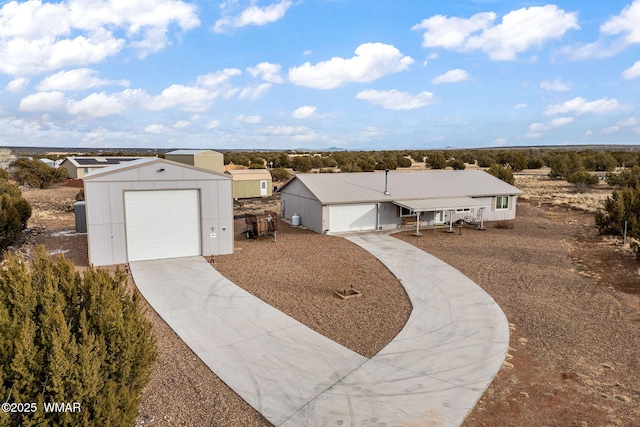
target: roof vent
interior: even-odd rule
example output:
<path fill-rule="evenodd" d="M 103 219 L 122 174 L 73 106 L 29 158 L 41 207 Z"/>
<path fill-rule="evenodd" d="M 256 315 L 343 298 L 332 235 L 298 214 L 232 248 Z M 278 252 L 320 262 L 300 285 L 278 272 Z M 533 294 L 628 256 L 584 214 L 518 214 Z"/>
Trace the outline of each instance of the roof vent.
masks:
<path fill-rule="evenodd" d="M 389 169 L 385 169 L 385 187 L 384 194 L 386 195 L 390 195 L 389 191 L 388 190 L 388 181 Z"/>

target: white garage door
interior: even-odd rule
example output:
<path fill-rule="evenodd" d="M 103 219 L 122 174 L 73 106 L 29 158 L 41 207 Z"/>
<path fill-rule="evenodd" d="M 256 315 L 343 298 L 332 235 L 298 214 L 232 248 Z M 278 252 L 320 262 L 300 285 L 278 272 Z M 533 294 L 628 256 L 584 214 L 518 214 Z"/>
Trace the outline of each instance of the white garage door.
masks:
<path fill-rule="evenodd" d="M 125 222 L 128 257 L 129 261 L 169 258 L 200 255 L 200 231 L 198 190 L 159 190 L 157 191 L 125 191 Z"/>
<path fill-rule="evenodd" d="M 342 205 L 330 206 L 330 231 L 335 232 L 373 230 L 376 228 L 377 218 L 377 209 L 376 204 L 360 204 L 356 205 Z"/>

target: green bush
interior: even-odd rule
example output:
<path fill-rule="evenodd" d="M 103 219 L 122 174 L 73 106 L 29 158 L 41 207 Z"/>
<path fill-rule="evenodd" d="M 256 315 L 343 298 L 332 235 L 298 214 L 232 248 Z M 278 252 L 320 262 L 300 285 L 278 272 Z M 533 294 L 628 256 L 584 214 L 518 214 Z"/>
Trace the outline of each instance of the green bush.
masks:
<path fill-rule="evenodd" d="M 455 170 L 463 170 L 467 167 L 464 161 L 460 159 L 452 159 L 447 162 L 447 165 Z"/>
<path fill-rule="evenodd" d="M 542 168 L 545 164 L 543 159 L 539 157 L 529 157 L 527 165 L 527 169 L 538 169 Z"/>
<path fill-rule="evenodd" d="M 76 194 L 75 199 L 77 201 L 84 201 L 85 199 L 84 189 L 80 189 L 78 193 Z"/>
<path fill-rule="evenodd" d="M 272 180 L 275 181 L 285 181 L 290 178 L 290 174 L 285 168 L 279 167 L 281 168 L 276 168 L 270 171 L 271 172 Z"/>
<path fill-rule="evenodd" d="M 637 242 L 640 238 L 640 189 L 636 188 L 626 187 L 620 190 L 614 190 L 611 196 L 606 199 L 603 203 L 603 209 L 598 210 L 595 215 L 595 222 L 601 234 L 611 234 L 620 236 L 624 236 L 625 222 L 627 223 L 627 237 L 636 240 L 631 242 L 631 247 L 635 251 L 637 259 L 640 259 L 640 247 Z"/>
<path fill-rule="evenodd" d="M 49 188 L 54 184 L 66 181 L 66 169 L 62 168 L 53 168 L 37 160 L 19 159 L 11 163 L 11 166 L 14 170 L 13 174 L 17 182 L 23 185 L 27 185 L 34 188 L 42 189 Z"/>
<path fill-rule="evenodd" d="M 573 173 L 584 169 L 583 165 L 582 158 L 577 152 L 568 152 L 566 153 L 560 153 L 549 156 L 547 162 L 551 170 L 549 174 L 550 178 L 560 178 L 565 179 Z"/>
<path fill-rule="evenodd" d="M 426 166 L 432 169 L 445 169 L 447 166 L 447 161 L 445 155 L 441 152 L 434 152 L 429 154 L 426 160 Z"/>
<path fill-rule="evenodd" d="M 634 166 L 629 169 L 624 169 L 617 173 L 609 172 L 606 177 L 606 181 L 609 185 L 614 186 L 640 188 L 640 166 Z"/>
<path fill-rule="evenodd" d="M 303 173 L 309 172 L 312 168 L 312 163 L 310 157 L 305 155 L 306 156 L 297 156 L 293 158 L 292 163 L 292 168 L 296 171 Z"/>
<path fill-rule="evenodd" d="M 495 164 L 496 164 L 496 160 L 492 156 L 485 154 L 481 154 L 478 158 L 478 166 L 481 167 L 489 167 Z"/>
<path fill-rule="evenodd" d="M 587 189 L 596 185 L 599 183 L 599 179 L 597 175 L 584 171 L 578 171 L 574 172 L 567 177 L 567 182 L 575 185 L 578 191 L 582 193 L 586 191 Z"/>
<path fill-rule="evenodd" d="M 142 391 L 149 381 L 156 358 L 156 350 L 152 324 L 144 317 L 139 294 L 135 291 L 131 293 L 124 287 L 126 277 L 119 269 L 112 278 L 106 270 L 89 268 L 82 275 L 63 257 L 53 260 L 41 245 L 35 252 L 35 257 L 29 268 L 22 258 L 14 254 L 8 254 L 0 274 L 0 394 L 6 402 L 37 402 L 37 412 L 16 413 L 0 412 L 0 425 L 65 426 L 131 426 L 135 422 Z M 44 402 L 80 402 L 82 412 L 44 412 Z"/>
<path fill-rule="evenodd" d="M 30 217 L 32 212 L 29 203 L 23 198 L 20 190 L 18 187 L 0 179 L 0 251 L 15 243 L 19 238 L 23 229 L 26 228 L 27 222 Z"/>
<path fill-rule="evenodd" d="M 512 185 L 516 184 L 513 172 L 510 168 L 506 167 L 497 164 L 493 164 L 486 172 Z"/>

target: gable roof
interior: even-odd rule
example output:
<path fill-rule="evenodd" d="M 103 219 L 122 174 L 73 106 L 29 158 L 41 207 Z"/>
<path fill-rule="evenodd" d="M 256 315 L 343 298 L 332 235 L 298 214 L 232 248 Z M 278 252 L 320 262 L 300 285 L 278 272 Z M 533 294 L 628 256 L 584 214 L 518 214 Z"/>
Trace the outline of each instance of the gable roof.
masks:
<path fill-rule="evenodd" d="M 384 195 L 385 185 L 385 172 L 364 173 L 339 173 L 297 174 L 284 184 L 278 191 L 283 191 L 292 180 L 299 180 L 323 204 L 335 204 L 432 199 L 473 197 L 504 196 L 524 194 L 523 191 L 481 170 L 464 171 L 446 170 L 404 172 L 390 172 L 388 176 L 388 195 Z"/>
<path fill-rule="evenodd" d="M 202 153 L 216 154 L 220 155 L 223 154 L 215 151 L 205 149 L 201 150 L 195 149 L 181 149 L 165 153 L 165 155 L 194 155 Z"/>
<path fill-rule="evenodd" d="M 110 157 L 101 157 L 103 156 L 89 157 L 82 156 L 80 157 L 71 156 L 65 158 L 65 161 L 68 161 L 72 164 L 77 167 L 106 167 L 119 164 L 124 163 L 135 160 L 140 159 L 140 157 L 126 157 L 122 156 Z"/>
<path fill-rule="evenodd" d="M 241 170 L 228 170 L 225 172 L 233 176 L 234 181 L 255 180 L 271 180 L 272 178 L 271 174 L 268 170 L 264 169 L 245 169 Z"/>
<path fill-rule="evenodd" d="M 177 166 L 183 168 L 192 170 L 229 179 L 232 178 L 228 175 L 220 172 L 216 172 L 174 161 L 153 157 L 146 157 L 96 170 L 84 176 L 82 179 L 86 181 L 120 172 L 126 170 L 138 168 L 142 166 L 150 165 L 158 163 Z"/>

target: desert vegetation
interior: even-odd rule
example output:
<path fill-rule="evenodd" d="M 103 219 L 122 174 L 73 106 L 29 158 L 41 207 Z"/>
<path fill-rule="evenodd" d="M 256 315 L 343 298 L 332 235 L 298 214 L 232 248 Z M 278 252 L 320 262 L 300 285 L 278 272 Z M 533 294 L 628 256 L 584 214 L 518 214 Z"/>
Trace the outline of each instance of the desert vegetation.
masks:
<path fill-rule="evenodd" d="M 22 230 L 26 228 L 27 222 L 30 217 L 32 212 L 29 204 L 22 196 L 22 192 L 18 186 L 8 181 L 8 175 L 5 170 L 0 169 L 0 251 L 5 249 L 18 240 L 21 234 Z"/>
<path fill-rule="evenodd" d="M 126 276 L 119 270 L 112 276 L 102 269 L 87 268 L 82 275 L 64 256 L 54 261 L 41 245 L 28 265 L 18 254 L 8 254 L 0 271 L 0 381 L 0 393 L 7 402 L 32 403 L 27 410 L 0 412 L 0 424 L 16 426 L 92 426 L 97 425 L 132 426 L 137 415 L 142 391 L 149 381 L 156 357 L 156 352 L 152 326 L 142 311 L 140 298 L 137 292 L 128 292 L 125 287 Z M 79 411 L 45 412 L 45 403 L 80 403 Z"/>

